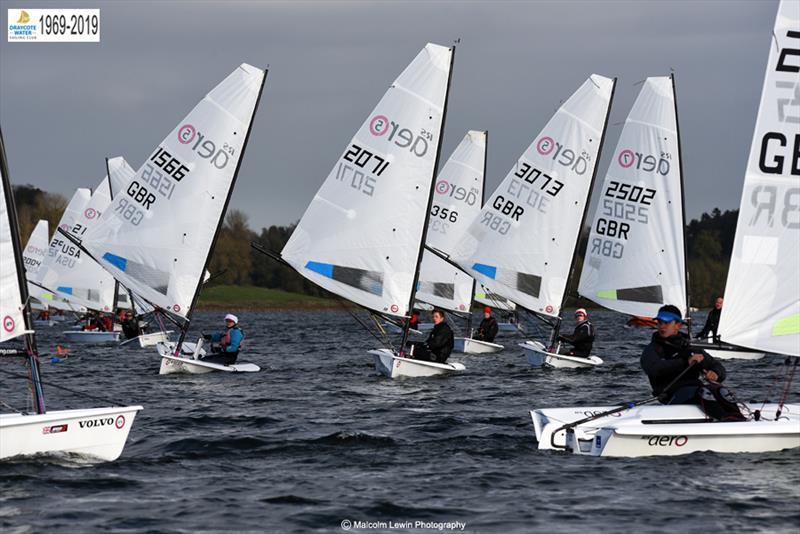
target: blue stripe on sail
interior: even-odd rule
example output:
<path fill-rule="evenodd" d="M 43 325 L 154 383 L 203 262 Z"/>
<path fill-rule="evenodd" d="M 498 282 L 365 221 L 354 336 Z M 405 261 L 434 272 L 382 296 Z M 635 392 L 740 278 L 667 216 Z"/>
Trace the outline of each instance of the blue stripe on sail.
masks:
<path fill-rule="evenodd" d="M 310 261 L 308 261 L 305 266 L 305 268 L 329 278 L 333 278 L 333 273 L 334 265 L 325 263 Z"/>
<path fill-rule="evenodd" d="M 127 259 L 107 252 L 103 256 L 102 258 L 115 267 L 124 272 L 127 266 Z"/>
<path fill-rule="evenodd" d="M 73 295 L 73 288 L 71 287 L 57 287 L 57 291 L 67 294 Z"/>
<path fill-rule="evenodd" d="M 496 267 L 483 264 L 475 263 L 472 267 L 473 270 L 486 276 L 492 279 L 496 278 L 497 269 Z"/>

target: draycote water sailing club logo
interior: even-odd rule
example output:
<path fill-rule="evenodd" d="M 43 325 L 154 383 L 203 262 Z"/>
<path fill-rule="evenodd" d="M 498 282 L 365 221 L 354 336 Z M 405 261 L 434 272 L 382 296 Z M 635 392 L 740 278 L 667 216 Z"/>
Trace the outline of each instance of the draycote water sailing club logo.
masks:
<path fill-rule="evenodd" d="M 433 140 L 433 134 L 423 129 L 420 133 L 415 135 L 410 129 L 403 127 L 398 123 L 391 120 L 385 115 L 375 115 L 369 122 L 369 130 L 372 135 L 376 137 L 382 137 L 387 136 L 386 140 L 401 148 L 408 148 L 411 153 L 418 157 L 423 157 L 427 154 L 430 144 Z"/>

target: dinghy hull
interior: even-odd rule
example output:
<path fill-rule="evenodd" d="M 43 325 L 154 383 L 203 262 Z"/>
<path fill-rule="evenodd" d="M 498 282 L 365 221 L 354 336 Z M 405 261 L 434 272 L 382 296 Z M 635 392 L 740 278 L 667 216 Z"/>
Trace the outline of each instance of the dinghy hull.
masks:
<path fill-rule="evenodd" d="M 115 331 L 111 332 L 89 331 L 67 331 L 63 333 L 69 342 L 74 343 L 99 344 L 104 343 L 114 343 L 119 341 L 120 332 Z"/>
<path fill-rule="evenodd" d="M 504 349 L 504 346 L 494 343 L 466 338 L 457 337 L 454 341 L 454 352 L 469 354 L 488 354 L 500 352 Z"/>
<path fill-rule="evenodd" d="M 368 351 L 369 354 L 373 356 L 376 368 L 380 373 L 390 378 L 430 377 L 465 370 L 465 366 L 459 362 L 447 363 L 439 363 L 417 360 L 398 356 L 393 352 L 388 349 L 378 349 Z"/>
<path fill-rule="evenodd" d="M 223 365 L 192 358 L 197 350 L 201 357 L 206 354 L 205 350 L 194 343 L 184 342 L 182 346 L 182 356 L 177 358 L 174 354 L 175 348 L 175 342 L 157 343 L 157 349 L 162 358 L 159 371 L 159 375 L 174 374 L 205 374 L 217 371 L 224 372 L 259 372 L 261 368 L 254 364 L 244 362 L 231 365 Z"/>
<path fill-rule="evenodd" d="M 101 408 L 54 411 L 36 415 L 8 414 L 0 414 L 0 459 L 4 459 L 28 456 L 70 454 L 79 455 L 90 461 L 112 461 L 117 459 L 121 454 L 137 413 L 142 410 L 142 406 Z"/>
<path fill-rule="evenodd" d="M 763 417 L 760 421 L 730 422 L 708 422 L 705 415 L 699 407 L 692 405 L 642 406 L 586 423 L 575 428 L 574 437 L 567 438 L 566 432 L 559 429 L 565 424 L 614 408 L 610 406 L 601 407 L 544 409 L 530 411 L 540 449 L 563 450 L 569 438 L 570 451 L 580 455 L 631 457 L 681 455 L 704 451 L 727 453 L 746 452 L 750 453 L 775 451 L 800 447 L 800 405 L 784 405 L 780 420 L 773 421 L 778 405 L 768 403 L 762 410 Z M 752 411 L 761 406 L 751 406 Z"/>
<path fill-rule="evenodd" d="M 524 351 L 529 363 L 533 366 L 540 367 L 544 366 L 547 367 L 567 369 L 573 369 L 590 368 L 595 367 L 603 363 L 602 359 L 596 356 L 592 356 L 585 358 L 567 355 L 551 353 L 547 351 L 542 343 L 528 340 L 524 343 L 518 344 Z"/>

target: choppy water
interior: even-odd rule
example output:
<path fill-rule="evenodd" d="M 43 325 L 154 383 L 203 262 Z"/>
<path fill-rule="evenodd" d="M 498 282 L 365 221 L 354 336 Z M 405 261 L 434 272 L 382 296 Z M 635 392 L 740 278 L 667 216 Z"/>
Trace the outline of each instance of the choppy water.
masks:
<path fill-rule="evenodd" d="M 22 461 L 0 464 L 0 527 L 4 532 L 91 531 L 213 532 L 218 531 L 287 532 L 342 531 L 342 521 L 430 523 L 430 528 L 446 522 L 466 522 L 466 532 L 542 531 L 711 532 L 795 531 L 800 523 L 800 451 L 752 455 L 694 454 L 686 457 L 629 459 L 585 458 L 537 450 L 528 411 L 534 407 L 611 404 L 648 397 L 649 390 L 637 361 L 648 331 L 623 329 L 621 316 L 597 311 L 592 318 L 602 337 L 595 347 L 607 365 L 587 372 L 543 370 L 529 367 L 516 343 L 521 338 L 500 334 L 507 351 L 493 356 L 452 356 L 467 365 L 467 372 L 453 377 L 391 381 L 378 376 L 365 352 L 377 344 L 344 312 L 240 313 L 241 324 L 248 334 L 248 349 L 239 358 L 259 364 L 263 370 L 257 374 L 157 375 L 159 360 L 152 350 L 82 348 L 75 344 L 67 361 L 43 364 L 45 380 L 122 402 L 143 404 L 122 457 L 116 462 L 91 466 L 62 461 Z M 752 362 L 728 362 L 729 382 L 742 400 L 762 400 L 780 363 L 778 358 Z M 45 388 L 51 409 L 100 405 L 51 388 Z M 42 352 L 64 343 L 58 325 L 39 334 Z M 223 314 L 199 313 L 194 332 L 212 330 Z M 3 376 L 2 399 L 22 385 Z M 791 400 L 799 401 L 796 385 Z"/>

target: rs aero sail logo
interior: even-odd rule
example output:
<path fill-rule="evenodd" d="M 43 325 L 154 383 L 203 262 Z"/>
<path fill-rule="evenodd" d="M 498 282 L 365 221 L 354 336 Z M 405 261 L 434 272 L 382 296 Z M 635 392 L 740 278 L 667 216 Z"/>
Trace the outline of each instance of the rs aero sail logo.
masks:
<path fill-rule="evenodd" d="M 414 155 L 421 158 L 425 156 L 433 139 L 432 133 L 422 130 L 419 134 L 415 134 L 409 129 L 402 126 L 398 123 L 391 120 L 385 115 L 376 115 L 369 120 L 369 132 L 376 137 L 381 137 L 401 148 L 407 149 Z"/>
<path fill-rule="evenodd" d="M 537 152 L 542 156 L 546 157 L 559 164 L 571 170 L 579 175 L 583 175 L 588 169 L 588 153 L 582 150 L 579 154 L 549 136 L 542 136 L 536 143 L 535 147 Z"/>
<path fill-rule="evenodd" d="M 221 146 L 204 134 L 193 125 L 188 123 L 183 125 L 178 129 L 177 138 L 179 143 L 187 146 L 201 158 L 207 160 L 215 167 L 220 170 L 226 167 L 236 152 L 232 145 L 225 143 Z"/>

